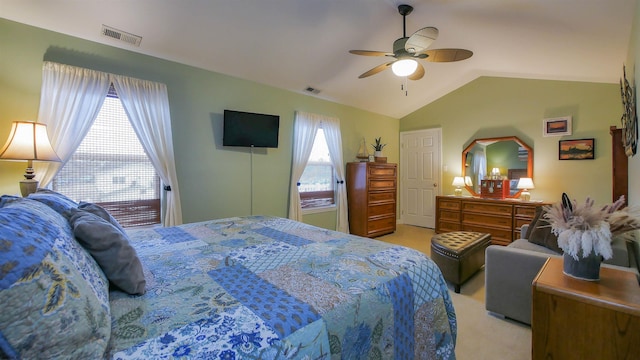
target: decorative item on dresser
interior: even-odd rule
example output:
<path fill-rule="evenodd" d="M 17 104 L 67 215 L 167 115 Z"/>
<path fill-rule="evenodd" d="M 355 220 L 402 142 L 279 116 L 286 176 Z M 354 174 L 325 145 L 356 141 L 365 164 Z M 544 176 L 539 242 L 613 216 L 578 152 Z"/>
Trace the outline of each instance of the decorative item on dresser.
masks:
<path fill-rule="evenodd" d="M 455 188 L 454 193 L 456 196 L 460 196 L 462 195 L 462 191 L 461 187 L 464 186 L 465 186 L 465 179 L 462 177 L 454 177 L 454 179 L 452 183 L 452 186 L 456 186 L 456 190 Z"/>
<path fill-rule="evenodd" d="M 524 201 L 529 201 L 530 199 L 530 194 L 528 190 L 533 189 L 535 187 L 531 178 L 525 177 L 521 177 L 518 181 L 517 185 L 517 189 L 521 189 L 522 190 L 521 195 L 521 199 Z"/>
<path fill-rule="evenodd" d="M 515 200 L 483 199 L 448 196 L 437 196 L 436 201 L 436 233 L 441 233 L 453 231 L 473 231 L 491 234 L 491 244 L 507 245 L 515 239 L 520 238 L 520 229 L 522 225 L 530 223 L 535 216 L 536 208 L 547 204 L 539 202 L 527 202 Z"/>
<path fill-rule="evenodd" d="M 503 199 L 509 197 L 510 193 L 510 180 L 481 180 L 481 191 L 480 195 L 482 198 Z"/>
<path fill-rule="evenodd" d="M 373 162 L 349 162 L 347 166 L 347 191 L 349 215 L 349 227 L 352 234 L 369 237 L 374 237 L 394 232 L 396 228 L 396 203 L 397 181 L 397 164 Z"/>

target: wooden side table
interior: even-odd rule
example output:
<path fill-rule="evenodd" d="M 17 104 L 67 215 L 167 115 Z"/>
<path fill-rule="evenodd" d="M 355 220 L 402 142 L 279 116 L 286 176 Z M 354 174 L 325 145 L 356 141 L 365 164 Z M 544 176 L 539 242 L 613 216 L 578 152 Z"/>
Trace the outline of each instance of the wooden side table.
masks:
<path fill-rule="evenodd" d="M 592 282 L 575 279 L 562 273 L 563 262 L 561 258 L 549 258 L 533 281 L 532 334 L 532 359 L 637 359 L 640 354 L 640 286 L 634 273 L 605 267 L 601 268 L 600 281 Z"/>

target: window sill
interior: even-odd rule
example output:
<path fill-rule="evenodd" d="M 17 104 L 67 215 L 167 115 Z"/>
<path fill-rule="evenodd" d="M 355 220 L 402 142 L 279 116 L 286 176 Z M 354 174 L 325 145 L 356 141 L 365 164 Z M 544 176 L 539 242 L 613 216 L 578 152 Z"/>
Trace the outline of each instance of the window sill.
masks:
<path fill-rule="evenodd" d="M 317 207 L 302 209 L 302 213 L 303 215 L 310 214 L 321 213 L 325 212 L 336 211 L 336 206 L 334 205 L 330 205 L 332 206 L 327 206 Z"/>

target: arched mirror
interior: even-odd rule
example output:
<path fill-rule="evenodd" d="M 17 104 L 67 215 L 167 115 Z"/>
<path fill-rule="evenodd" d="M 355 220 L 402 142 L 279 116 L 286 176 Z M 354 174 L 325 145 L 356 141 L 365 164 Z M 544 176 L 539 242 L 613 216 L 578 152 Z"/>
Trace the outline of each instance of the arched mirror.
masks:
<path fill-rule="evenodd" d="M 522 177 L 533 178 L 533 151 L 531 147 L 515 136 L 490 138 L 476 139 L 467 146 L 462 154 L 462 176 L 471 181 L 464 187 L 474 196 L 479 196 L 480 192 L 480 180 L 488 178 L 492 176 L 492 171 L 497 170 L 502 178 L 507 177 L 510 181 L 510 198 L 515 198 L 519 197 L 522 190 L 517 190 L 517 181 Z"/>

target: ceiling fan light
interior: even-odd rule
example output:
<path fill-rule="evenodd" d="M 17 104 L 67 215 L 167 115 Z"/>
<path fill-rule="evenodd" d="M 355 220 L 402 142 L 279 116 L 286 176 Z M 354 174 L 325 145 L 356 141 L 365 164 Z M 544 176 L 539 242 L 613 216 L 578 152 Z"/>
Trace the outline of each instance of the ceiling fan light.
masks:
<path fill-rule="evenodd" d="M 392 70 L 395 75 L 401 77 L 408 76 L 414 73 L 417 69 L 418 65 L 417 61 L 410 59 L 401 59 L 396 61 L 392 64 Z"/>

